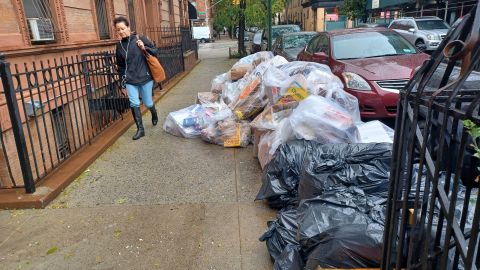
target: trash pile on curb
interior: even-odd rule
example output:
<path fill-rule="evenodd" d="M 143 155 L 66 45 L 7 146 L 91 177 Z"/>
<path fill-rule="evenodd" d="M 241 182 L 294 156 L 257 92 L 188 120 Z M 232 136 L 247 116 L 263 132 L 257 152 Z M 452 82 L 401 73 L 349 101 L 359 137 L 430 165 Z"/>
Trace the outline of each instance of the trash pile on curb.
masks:
<path fill-rule="evenodd" d="M 299 61 L 289 62 L 281 56 L 275 56 L 270 52 L 260 52 L 240 59 L 229 71 L 213 78 L 210 92 L 198 93 L 196 104 L 169 114 L 164 125 L 164 130 L 173 135 L 188 138 L 200 138 L 206 142 L 228 147 L 246 147 L 253 141 L 254 154 L 258 159 L 263 171 L 263 185 L 257 196 L 257 200 L 264 200 L 272 207 L 280 210 L 277 219 L 268 223 L 268 229 L 259 239 L 265 242 L 274 263 L 274 269 L 313 269 L 317 266 L 347 268 L 379 266 L 385 216 L 385 204 L 388 192 L 389 168 L 394 131 L 379 121 L 362 122 L 357 98 L 343 90 L 343 84 L 326 65 Z"/>
<path fill-rule="evenodd" d="M 260 52 L 240 59 L 229 71 L 214 78 L 211 85 L 211 92 L 198 92 L 196 104 L 169 114 L 163 127 L 166 132 L 176 136 L 188 138 L 200 138 L 205 141 L 227 147 L 245 147 L 253 141 L 262 168 L 268 163 L 278 146 L 292 139 L 302 139 L 328 143 L 393 142 L 393 131 L 378 121 L 361 123 L 358 101 L 354 96 L 344 91 L 342 81 L 331 72 L 328 66 L 316 63 L 296 61 L 290 62 L 280 56 L 275 56 L 270 52 Z"/>

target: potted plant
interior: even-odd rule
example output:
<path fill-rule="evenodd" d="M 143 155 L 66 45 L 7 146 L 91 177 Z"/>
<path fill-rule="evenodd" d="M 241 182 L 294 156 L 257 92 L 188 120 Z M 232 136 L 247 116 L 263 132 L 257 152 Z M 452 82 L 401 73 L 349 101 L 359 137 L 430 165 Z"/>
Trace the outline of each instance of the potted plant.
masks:
<path fill-rule="evenodd" d="M 472 144 L 471 142 L 470 146 L 473 150 L 473 157 L 477 158 L 476 159 L 475 162 L 476 166 L 474 166 L 476 175 L 475 182 L 479 183 L 480 179 L 480 166 L 478 166 L 480 158 L 480 149 L 477 143 L 477 139 L 480 138 L 480 127 L 478 126 L 470 120 L 464 120 L 463 123 L 465 128 L 472 139 Z"/>

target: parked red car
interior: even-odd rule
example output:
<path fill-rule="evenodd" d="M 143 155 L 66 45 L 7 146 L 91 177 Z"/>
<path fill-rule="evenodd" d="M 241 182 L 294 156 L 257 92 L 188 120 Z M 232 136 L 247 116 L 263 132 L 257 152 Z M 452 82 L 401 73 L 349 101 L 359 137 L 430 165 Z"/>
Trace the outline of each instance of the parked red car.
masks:
<path fill-rule="evenodd" d="M 420 52 L 404 38 L 392 30 L 383 28 L 362 28 L 358 29 L 349 29 L 320 33 L 312 39 L 298 56 L 297 60 L 315 62 L 328 65 L 334 74 L 344 82 L 345 90 L 357 97 L 359 101 L 361 116 L 365 118 L 392 118 L 396 116 L 398 96 L 399 90 L 404 88 L 413 74 L 413 71 L 430 57 L 426 54 Z"/>

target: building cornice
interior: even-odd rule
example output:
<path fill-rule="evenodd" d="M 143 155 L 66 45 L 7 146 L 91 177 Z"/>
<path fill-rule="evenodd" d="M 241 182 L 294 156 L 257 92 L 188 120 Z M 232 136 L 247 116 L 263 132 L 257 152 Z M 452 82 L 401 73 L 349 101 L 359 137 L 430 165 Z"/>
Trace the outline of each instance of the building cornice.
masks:
<path fill-rule="evenodd" d="M 38 55 L 50 53 L 55 53 L 73 50 L 85 49 L 90 48 L 107 46 L 111 46 L 117 43 L 118 40 L 111 39 L 109 40 L 103 40 L 94 42 L 90 42 L 69 44 L 59 44 L 39 45 L 32 47 L 22 49 L 14 48 L 8 49 L 1 51 L 6 57 L 6 58 L 27 56 L 34 55 Z"/>

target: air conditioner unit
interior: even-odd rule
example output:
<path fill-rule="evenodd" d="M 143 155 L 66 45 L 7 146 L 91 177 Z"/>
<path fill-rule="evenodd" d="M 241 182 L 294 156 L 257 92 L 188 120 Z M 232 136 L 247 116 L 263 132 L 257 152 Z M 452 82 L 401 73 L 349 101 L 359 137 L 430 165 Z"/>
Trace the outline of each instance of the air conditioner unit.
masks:
<path fill-rule="evenodd" d="M 31 40 L 34 41 L 50 41 L 55 39 L 54 34 L 54 30 L 53 25 L 51 19 L 41 18 L 27 18 L 30 29 L 31 35 Z"/>

